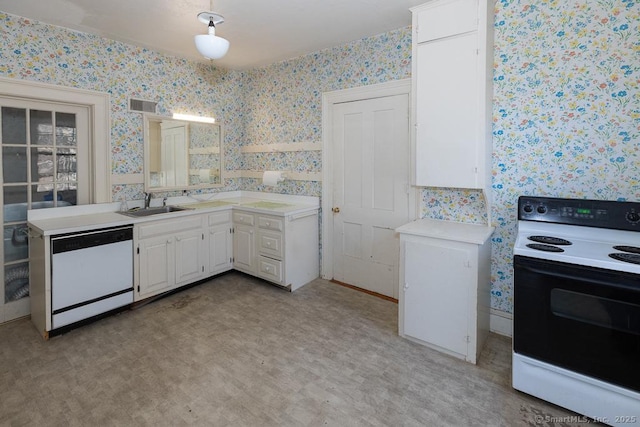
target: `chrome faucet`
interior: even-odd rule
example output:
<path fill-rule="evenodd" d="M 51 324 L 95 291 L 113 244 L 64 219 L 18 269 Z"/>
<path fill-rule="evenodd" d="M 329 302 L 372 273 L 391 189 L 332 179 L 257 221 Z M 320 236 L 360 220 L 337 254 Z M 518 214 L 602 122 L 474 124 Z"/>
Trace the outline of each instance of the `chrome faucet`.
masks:
<path fill-rule="evenodd" d="M 146 193 L 145 191 L 144 196 L 144 208 L 147 209 L 150 207 L 151 197 L 152 199 L 152 193 Z"/>

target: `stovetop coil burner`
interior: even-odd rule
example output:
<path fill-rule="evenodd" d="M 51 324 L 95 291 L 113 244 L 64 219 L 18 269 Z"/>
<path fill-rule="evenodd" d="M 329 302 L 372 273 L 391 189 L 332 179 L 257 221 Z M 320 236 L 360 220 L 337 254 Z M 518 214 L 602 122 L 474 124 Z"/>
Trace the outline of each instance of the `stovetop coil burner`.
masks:
<path fill-rule="evenodd" d="M 539 250 L 547 252 L 564 252 L 564 249 L 554 246 L 546 244 L 533 243 L 531 244 L 527 244 L 526 246 L 532 249 Z"/>
<path fill-rule="evenodd" d="M 633 246 L 619 245 L 617 246 L 613 246 L 613 249 L 633 254 L 640 254 L 640 247 Z"/>
<path fill-rule="evenodd" d="M 568 240 L 556 237 L 538 235 L 534 235 L 527 238 L 532 241 L 549 245 L 572 245 L 572 242 L 568 241 Z"/>
<path fill-rule="evenodd" d="M 612 253 L 608 256 L 616 260 L 633 264 L 639 264 L 640 266 L 640 253 L 634 253 L 623 252 L 619 253 Z"/>

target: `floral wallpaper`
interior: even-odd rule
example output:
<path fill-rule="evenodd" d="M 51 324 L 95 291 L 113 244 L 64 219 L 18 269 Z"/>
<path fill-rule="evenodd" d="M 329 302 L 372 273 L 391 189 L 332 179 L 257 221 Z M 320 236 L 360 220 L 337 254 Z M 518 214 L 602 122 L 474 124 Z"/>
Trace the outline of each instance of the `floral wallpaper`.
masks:
<path fill-rule="evenodd" d="M 640 88 L 640 3 L 635 0 L 495 0 L 493 185 L 487 201 L 482 191 L 426 188 L 421 190 L 421 216 L 475 223 L 487 222 L 487 202 L 491 207 L 491 222 L 497 228 L 492 238 L 492 308 L 512 312 L 512 247 L 515 240 L 517 197 L 524 194 L 617 200 L 640 200 Z M 225 125 L 225 166 L 227 170 L 291 170 L 316 173 L 322 170 L 320 151 L 242 153 L 243 146 L 321 141 L 321 96 L 323 92 L 410 77 L 411 63 L 411 28 L 404 28 L 261 68 L 242 72 L 229 71 L 172 57 L 106 39 L 42 24 L 0 12 L 0 76 L 32 80 L 111 93 L 113 171 L 117 174 L 140 173 L 142 166 L 142 126 L 140 114 L 127 112 L 127 98 L 132 97 L 158 101 L 158 113 L 182 112 L 214 116 Z M 286 181 L 274 190 L 284 193 L 320 196 L 322 183 L 311 181 Z M 242 178 L 227 180 L 225 190 L 241 189 L 275 191 L 263 188 L 258 179 Z M 140 198 L 141 186 L 114 186 L 114 198 Z"/>
<path fill-rule="evenodd" d="M 229 152 L 225 154 L 230 169 L 237 168 L 238 150 L 244 108 L 242 102 L 242 73 L 218 69 L 209 64 L 198 63 L 165 55 L 142 48 L 92 35 L 45 24 L 0 12 L 0 32 L 3 42 L 0 46 L 0 76 L 23 79 L 111 93 L 111 136 L 112 170 L 114 174 L 143 173 L 143 126 L 141 114 L 128 111 L 128 99 L 133 97 L 158 102 L 157 114 L 168 115 L 174 112 L 215 117 L 225 125 L 225 142 Z M 140 199 L 144 187 L 140 185 L 113 185 L 113 200 L 120 200 L 123 195 L 127 200 Z M 238 183 L 228 179 L 227 189 L 238 189 Z"/>
<path fill-rule="evenodd" d="M 640 3 L 633 0 L 496 0 L 494 33 L 493 182 L 490 196 L 492 225 L 496 227 L 492 240 L 492 308 L 511 313 L 513 309 L 512 291 L 513 287 L 512 251 L 517 231 L 517 200 L 520 195 L 536 195 L 558 197 L 640 201 L 640 20 Z M 423 189 L 422 216 L 476 223 L 486 219 L 484 197 L 479 191 L 448 189 Z"/>
<path fill-rule="evenodd" d="M 246 88 L 249 94 L 247 101 L 246 139 L 242 141 L 242 146 L 304 142 L 321 142 L 322 116 L 322 93 L 337 90 L 407 78 L 411 77 L 411 28 L 407 27 L 275 64 L 248 72 L 245 81 Z M 297 172 L 322 172 L 321 151 L 294 151 L 273 153 L 244 153 L 241 159 L 241 170 L 289 170 Z M 286 180 L 275 191 L 289 193 L 294 189 L 304 195 L 321 196 L 321 183 L 310 181 L 298 181 L 293 184 Z M 263 189 L 257 180 L 246 179 L 243 188 L 259 191 Z"/>
<path fill-rule="evenodd" d="M 640 3 L 635 0 L 558 0 L 534 1 L 498 0 L 496 4 L 495 26 L 494 77 L 493 203 L 492 216 L 496 230 L 493 237 L 492 288 L 492 307 L 512 312 L 512 247 L 515 241 L 517 201 L 519 195 L 537 195 L 561 197 L 640 201 Z"/>

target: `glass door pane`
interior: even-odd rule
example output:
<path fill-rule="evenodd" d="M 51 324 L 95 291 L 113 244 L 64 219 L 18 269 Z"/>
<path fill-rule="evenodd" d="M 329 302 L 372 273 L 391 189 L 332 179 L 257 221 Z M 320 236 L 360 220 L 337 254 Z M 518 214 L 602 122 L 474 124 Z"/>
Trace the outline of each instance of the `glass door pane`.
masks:
<path fill-rule="evenodd" d="M 26 136 L 26 109 L 20 108 L 2 107 L 0 111 L 2 122 L 2 130 L 1 135 L 3 143 L 8 144 L 26 144 L 27 137 Z"/>
<path fill-rule="evenodd" d="M 22 303 L 29 294 L 29 262 L 27 216 L 27 210 L 88 203 L 89 169 L 88 116 L 86 108 L 52 103 L 0 98 L 0 145 L 2 156 L 2 196 L 4 241 L 2 247 L 2 273 L 4 277 L 4 292 L 0 292 L 0 306 L 20 302 L 26 311 L 17 315 L 27 315 L 29 305 Z M 11 319 L 3 318 L 0 309 L 0 322 Z M 79 193 L 80 179 L 84 185 Z"/>

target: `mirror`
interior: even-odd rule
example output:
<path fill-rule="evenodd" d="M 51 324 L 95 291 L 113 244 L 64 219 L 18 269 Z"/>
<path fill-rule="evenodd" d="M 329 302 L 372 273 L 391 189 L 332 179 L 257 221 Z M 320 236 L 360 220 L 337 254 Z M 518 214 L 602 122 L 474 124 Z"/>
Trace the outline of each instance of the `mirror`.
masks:
<path fill-rule="evenodd" d="M 223 133 L 221 125 L 214 123 L 204 123 L 151 115 L 144 115 L 144 153 L 145 191 L 152 192 L 219 187 L 223 185 L 223 151 L 222 147 Z"/>

